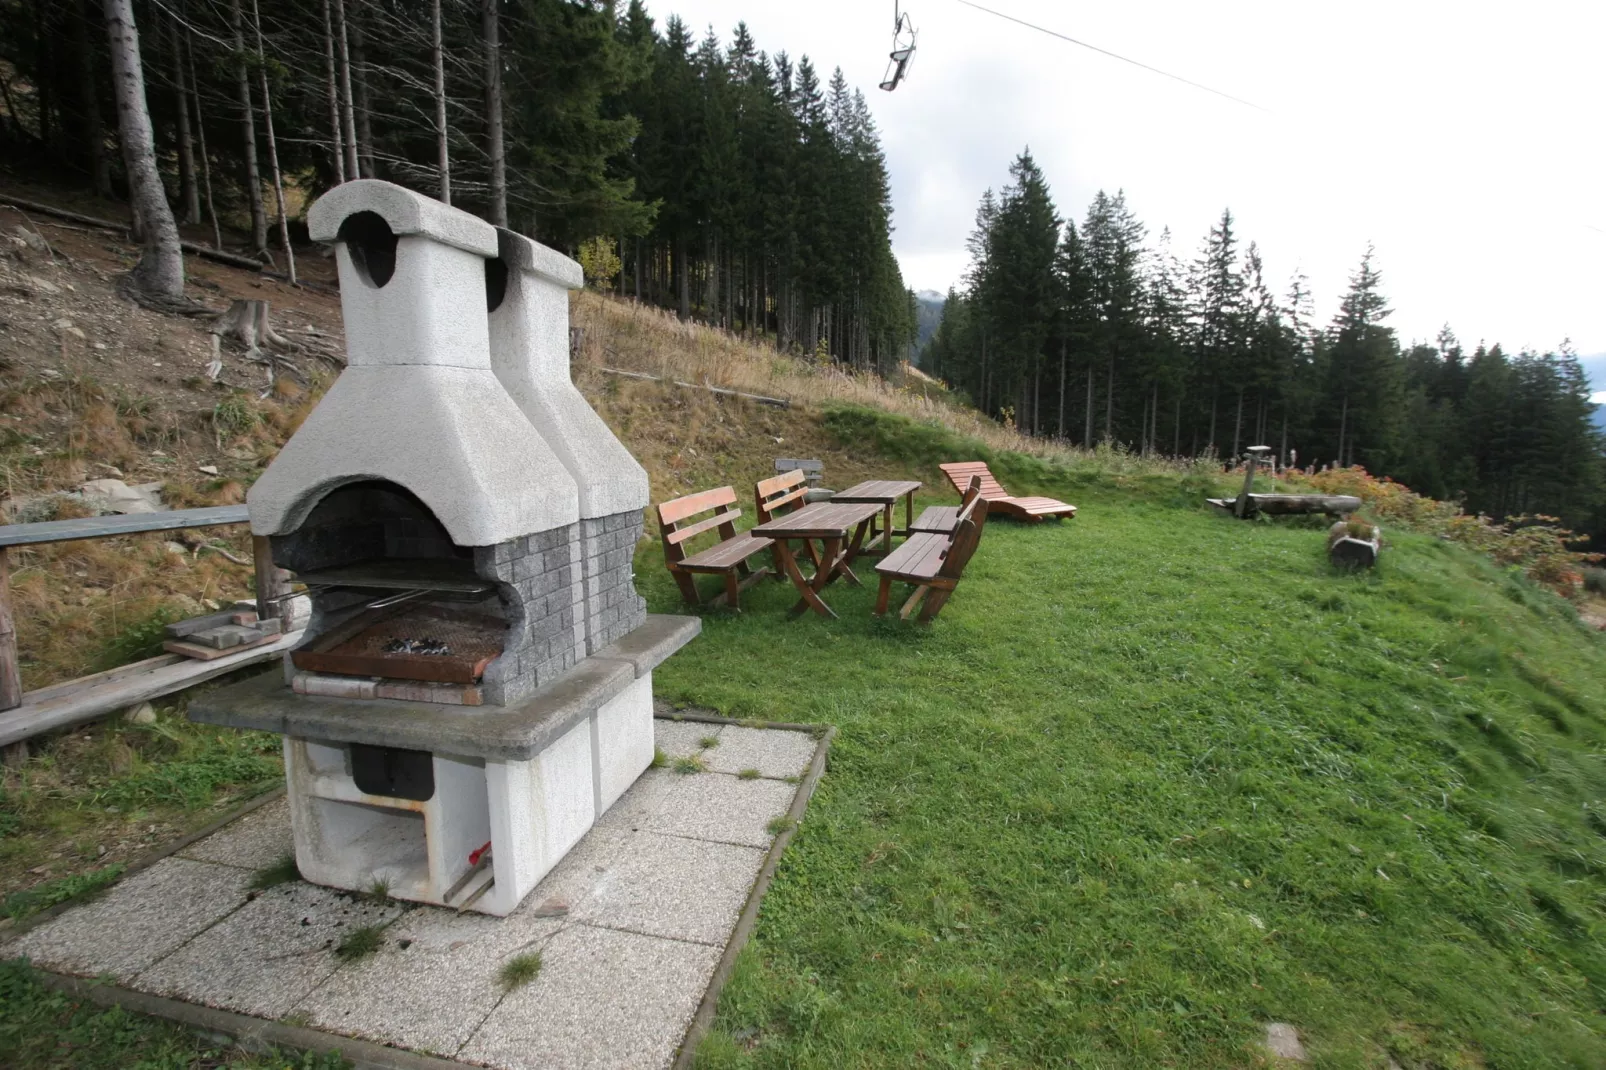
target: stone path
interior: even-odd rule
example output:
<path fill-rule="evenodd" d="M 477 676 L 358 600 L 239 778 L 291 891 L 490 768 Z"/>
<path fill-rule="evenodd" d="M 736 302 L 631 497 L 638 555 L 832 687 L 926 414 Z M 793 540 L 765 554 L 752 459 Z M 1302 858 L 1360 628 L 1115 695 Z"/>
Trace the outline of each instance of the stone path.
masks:
<path fill-rule="evenodd" d="M 793 731 L 658 720 L 657 745 L 670 759 L 699 756 L 705 772 L 648 771 L 507 919 L 362 898 L 296 881 L 253 893 L 252 876 L 293 851 L 287 805 L 278 799 L 120 883 L 106 894 L 23 934 L 3 951 L 60 973 L 108 977 L 138 991 L 508 1070 L 669 1067 L 727 945 L 774 836 L 770 824 L 789 809 L 818 744 L 811 735 Z M 380 950 L 356 962 L 343 962 L 334 951 L 346 934 L 363 926 L 383 926 Z M 509 992 L 498 977 L 510 957 L 533 951 L 542 957 L 538 977 Z"/>

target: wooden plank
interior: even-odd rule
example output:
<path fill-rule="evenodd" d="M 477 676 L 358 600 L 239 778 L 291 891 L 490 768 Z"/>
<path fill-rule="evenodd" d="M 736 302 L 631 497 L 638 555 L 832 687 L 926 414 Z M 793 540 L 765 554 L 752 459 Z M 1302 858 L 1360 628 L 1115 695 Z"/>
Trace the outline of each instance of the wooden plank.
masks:
<path fill-rule="evenodd" d="M 834 501 L 813 503 L 785 516 L 754 527 L 752 533 L 771 538 L 846 538 L 848 529 L 882 511 L 878 503 L 841 503 Z"/>
<path fill-rule="evenodd" d="M 145 533 L 150 532 L 243 523 L 249 522 L 248 507 L 239 505 L 133 514 L 93 517 L 25 524 L 0 526 L 0 547 L 17 546 Z"/>
<path fill-rule="evenodd" d="M 664 537 L 669 545 L 679 545 L 698 535 L 727 523 L 732 523 L 743 514 L 739 508 L 731 508 L 718 513 L 711 517 L 686 527 L 680 528 Z"/>
<path fill-rule="evenodd" d="M 761 497 L 767 497 L 806 483 L 806 473 L 801 469 L 794 469 L 784 473 L 758 482 L 756 486 L 756 493 Z"/>
<path fill-rule="evenodd" d="M 752 535 L 749 531 L 685 559 L 677 564 L 682 570 L 699 572 L 722 571 L 732 568 L 758 553 L 771 547 L 773 543 L 771 539 Z"/>
<path fill-rule="evenodd" d="M 932 506 L 925 509 L 909 528 L 909 535 L 920 533 L 950 534 L 957 523 L 959 507 L 949 506 Z"/>
<path fill-rule="evenodd" d="M 59 683 L 27 693 L 28 701 L 40 702 L 95 687 L 104 685 L 185 660 L 181 654 L 162 654 L 150 659 L 146 659 L 87 676 Z"/>
<path fill-rule="evenodd" d="M 9 564 L 5 547 L 0 545 L 0 710 L 16 709 L 23 701 L 14 620 L 9 581 Z"/>
<path fill-rule="evenodd" d="M 167 695 L 250 665 L 270 661 L 299 642 L 305 633 L 297 631 L 263 646 L 229 652 L 229 656 L 212 661 L 185 659 L 158 665 L 146 672 L 118 677 L 90 687 L 65 690 L 60 686 L 24 694 L 22 706 L 0 714 L 0 746 L 10 745 L 48 731 L 95 720 L 117 710 Z"/>
<path fill-rule="evenodd" d="M 734 487 L 726 486 L 688 495 L 662 503 L 657 508 L 661 524 L 670 524 L 705 511 L 724 505 L 734 504 L 738 501 Z"/>

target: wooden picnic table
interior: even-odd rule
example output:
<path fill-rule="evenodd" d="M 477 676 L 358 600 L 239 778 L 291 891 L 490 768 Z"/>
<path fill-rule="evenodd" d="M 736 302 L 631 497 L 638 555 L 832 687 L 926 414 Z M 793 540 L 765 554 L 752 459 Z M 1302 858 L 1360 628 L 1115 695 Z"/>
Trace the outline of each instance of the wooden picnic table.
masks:
<path fill-rule="evenodd" d="M 881 505 L 884 516 L 883 531 L 875 532 L 861 551 L 868 550 L 879 542 L 883 553 L 891 552 L 893 535 L 907 537 L 913 522 L 913 500 L 915 492 L 924 485 L 918 480 L 867 480 L 834 494 L 830 500 L 836 502 L 859 503 L 875 503 Z M 895 529 L 893 516 L 896 502 L 901 497 L 905 498 L 905 527 L 900 530 Z"/>
<path fill-rule="evenodd" d="M 820 591 L 841 575 L 857 585 L 859 581 L 850 568 L 853 559 L 862 551 L 865 534 L 872 521 L 883 509 L 879 502 L 844 503 L 834 499 L 807 505 L 800 509 L 752 528 L 750 533 L 774 540 L 774 549 L 780 565 L 803 597 L 791 610 L 794 615 L 811 608 L 822 616 L 837 617 L 820 597 Z M 823 552 L 812 580 L 803 575 L 790 546 L 792 539 L 819 540 L 823 545 Z"/>

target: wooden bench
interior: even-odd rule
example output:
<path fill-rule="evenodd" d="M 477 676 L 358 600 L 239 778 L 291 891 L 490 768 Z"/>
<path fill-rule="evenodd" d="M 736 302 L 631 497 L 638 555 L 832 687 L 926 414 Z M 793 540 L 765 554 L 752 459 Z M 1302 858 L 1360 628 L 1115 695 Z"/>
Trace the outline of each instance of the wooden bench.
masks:
<path fill-rule="evenodd" d="M 667 566 L 688 605 L 703 605 L 694 580 L 696 574 L 724 575 L 725 590 L 707 603 L 713 605 L 726 604 L 732 611 L 739 612 L 739 593 L 772 571 L 766 567 L 754 571 L 747 564 L 750 558 L 773 547 L 773 540 L 746 532 L 736 533 L 734 522 L 741 514 L 734 488 L 727 486 L 660 503 L 657 509 Z M 699 536 L 716 529 L 720 542 L 694 554 L 687 555 L 687 543 Z M 706 513 L 713 514 L 703 519 L 695 519 Z"/>
<path fill-rule="evenodd" d="M 1052 498 L 1040 497 L 1017 497 L 1010 495 L 998 482 L 984 461 L 948 463 L 939 465 L 956 491 L 963 494 L 971 478 L 978 477 L 981 481 L 981 497 L 989 502 L 991 512 L 1028 522 L 1040 522 L 1049 517 L 1074 518 L 1077 507 Z"/>
<path fill-rule="evenodd" d="M 951 596 L 979 542 L 988 515 L 989 503 L 978 494 L 960 509 L 951 535 L 928 532 L 913 533 L 894 551 L 875 566 L 881 580 L 875 614 L 882 617 L 887 611 L 891 585 L 894 580 L 915 584 L 915 590 L 901 609 L 900 619 L 907 619 L 924 602 L 918 622 L 925 624 L 934 619 Z"/>
<path fill-rule="evenodd" d="M 931 506 L 924 509 L 909 529 L 910 536 L 920 533 L 951 535 L 956 527 L 960 513 L 980 495 L 981 480 L 973 476 L 964 492 L 959 506 Z"/>

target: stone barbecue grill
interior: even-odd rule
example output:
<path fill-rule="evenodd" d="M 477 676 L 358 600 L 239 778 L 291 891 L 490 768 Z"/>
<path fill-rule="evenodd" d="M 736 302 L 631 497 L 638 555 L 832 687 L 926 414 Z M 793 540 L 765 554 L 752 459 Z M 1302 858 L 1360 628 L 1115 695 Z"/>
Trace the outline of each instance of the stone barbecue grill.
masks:
<path fill-rule="evenodd" d="M 568 292 L 583 285 L 579 265 L 551 249 L 389 183 L 363 179 L 338 186 L 313 205 L 307 217 L 312 238 L 336 244 L 349 365 L 247 496 L 254 534 L 269 536 L 275 562 L 305 584 L 313 605 L 306 639 L 287 656 L 286 671 L 220 689 L 191 706 L 192 718 L 283 733 L 298 867 L 310 881 L 356 891 L 383 884 L 394 897 L 507 914 L 652 761 L 651 669 L 697 634 L 694 618 L 649 617 L 633 583 L 632 559 L 649 493 L 645 473 L 572 384 L 569 371 Z"/>

